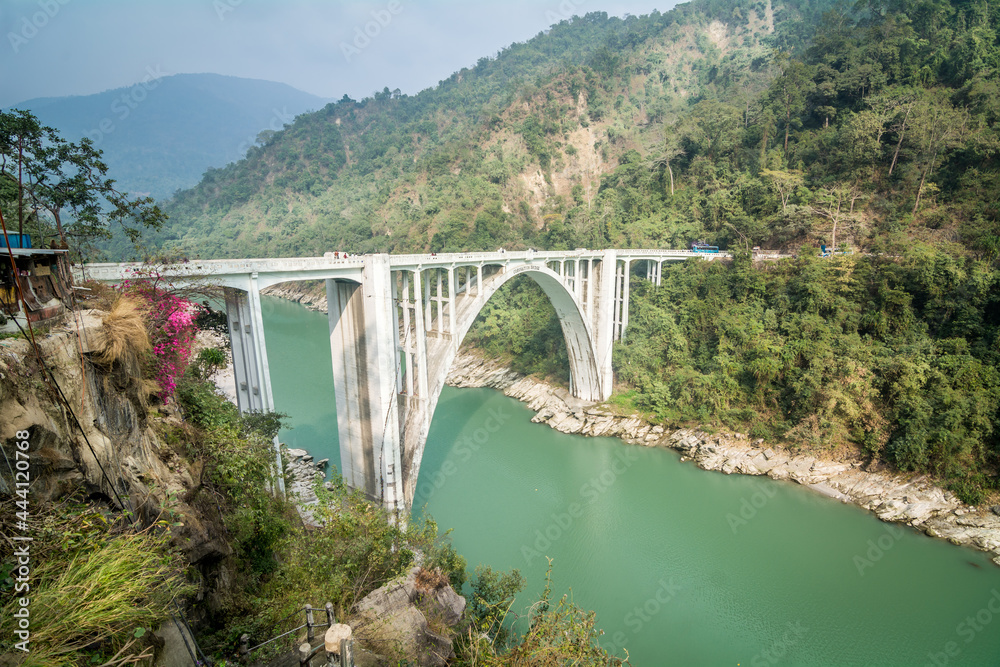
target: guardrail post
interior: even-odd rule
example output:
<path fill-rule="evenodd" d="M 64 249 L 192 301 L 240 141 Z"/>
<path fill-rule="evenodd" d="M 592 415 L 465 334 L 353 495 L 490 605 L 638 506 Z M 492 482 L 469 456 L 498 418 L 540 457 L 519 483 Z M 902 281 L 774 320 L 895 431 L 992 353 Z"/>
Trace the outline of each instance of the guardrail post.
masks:
<path fill-rule="evenodd" d="M 313 612 L 312 608 L 310 604 L 305 605 L 306 616 L 307 636 L 307 640 L 311 643 L 313 640 L 313 633 L 314 621 Z"/>
<path fill-rule="evenodd" d="M 310 667 L 311 657 L 311 645 L 308 643 L 304 643 L 299 646 L 298 652 L 299 656 L 299 663 L 300 667 Z"/>
<path fill-rule="evenodd" d="M 346 638 L 341 640 L 340 649 L 340 667 L 354 667 L 353 650 L 353 640 Z"/>
<path fill-rule="evenodd" d="M 241 661 L 247 661 L 249 657 L 249 635 L 245 633 L 240 636 L 240 645 L 239 654 Z"/>
<path fill-rule="evenodd" d="M 327 602 L 325 606 L 328 627 L 333 625 L 335 621 L 332 607 L 332 603 Z"/>

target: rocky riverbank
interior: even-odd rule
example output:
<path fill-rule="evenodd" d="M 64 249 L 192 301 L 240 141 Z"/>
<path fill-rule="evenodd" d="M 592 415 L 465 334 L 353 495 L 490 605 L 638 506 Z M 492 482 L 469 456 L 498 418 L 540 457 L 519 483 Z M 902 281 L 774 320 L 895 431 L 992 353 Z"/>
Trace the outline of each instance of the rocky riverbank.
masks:
<path fill-rule="evenodd" d="M 327 313 L 328 309 L 325 286 L 322 282 L 316 284 L 312 283 L 288 282 L 267 287 L 260 291 L 262 295 L 278 297 L 301 304 L 310 310 Z"/>
<path fill-rule="evenodd" d="M 458 387 L 487 387 L 496 389 L 527 404 L 537 414 L 531 421 L 546 424 L 560 432 L 594 436 L 615 436 L 631 444 L 674 449 L 703 469 L 731 474 L 766 475 L 776 480 L 791 480 L 823 494 L 870 510 L 883 521 L 907 524 L 934 537 L 991 553 L 996 564 L 1000 565 L 1000 505 L 991 509 L 966 506 L 951 493 L 937 486 L 927 476 L 865 471 L 860 463 L 829 460 L 790 452 L 739 433 L 709 433 L 696 429 L 673 430 L 651 424 L 637 414 L 619 414 L 606 406 L 589 404 L 571 396 L 567 390 L 513 372 L 499 363 L 462 350 L 448 376 L 448 384 Z"/>

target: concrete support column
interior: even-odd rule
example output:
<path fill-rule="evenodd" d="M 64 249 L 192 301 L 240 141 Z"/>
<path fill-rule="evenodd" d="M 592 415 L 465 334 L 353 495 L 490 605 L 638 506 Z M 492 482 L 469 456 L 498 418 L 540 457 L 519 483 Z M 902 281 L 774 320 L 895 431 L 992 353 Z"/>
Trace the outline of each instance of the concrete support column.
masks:
<path fill-rule="evenodd" d="M 264 411 L 261 374 L 257 348 L 260 343 L 253 338 L 255 329 L 252 323 L 253 318 L 249 303 L 248 292 L 227 287 L 224 289 L 236 384 L 237 403 L 241 413 L 252 411 Z"/>
<path fill-rule="evenodd" d="M 411 331 L 411 317 L 410 313 L 411 305 L 409 294 L 410 286 L 408 273 L 403 270 L 392 276 L 393 301 L 394 305 L 393 309 L 394 313 L 402 312 L 402 338 L 399 342 L 399 352 L 402 372 L 400 374 L 398 391 L 409 396 L 413 396 L 412 359 L 413 337 Z"/>
<path fill-rule="evenodd" d="M 615 277 L 613 301 L 613 339 L 617 341 L 621 336 L 621 299 L 623 278 L 621 265 L 616 260 L 615 269 Z"/>
<path fill-rule="evenodd" d="M 429 279 L 424 284 L 424 328 L 425 326 L 424 332 L 430 331 L 430 327 L 433 326 L 434 318 L 431 313 L 431 282 Z"/>
<path fill-rule="evenodd" d="M 593 330 L 596 341 L 597 365 L 603 401 L 609 398 L 612 392 L 613 384 L 612 353 L 615 336 L 614 327 L 616 303 L 617 299 L 615 290 L 617 269 L 617 254 L 615 250 L 605 250 L 601 259 L 596 266 L 596 272 L 592 274 L 591 283 L 595 287 L 590 296 Z"/>
<path fill-rule="evenodd" d="M 593 321 L 594 317 L 594 311 L 596 300 L 595 294 L 599 289 L 599 279 L 595 276 L 595 272 L 597 265 L 597 260 L 591 259 L 587 261 L 587 277 L 586 312 Z"/>
<path fill-rule="evenodd" d="M 405 501 L 401 463 L 401 435 L 397 389 L 398 349 L 398 330 L 395 321 L 388 254 L 364 257 L 363 284 L 327 280 L 327 292 L 341 453 L 341 471 L 346 482 L 354 488 L 362 489 L 373 499 L 381 501 L 389 511 L 404 513 L 400 518 L 405 521 Z"/>
<path fill-rule="evenodd" d="M 437 290 L 436 294 L 437 310 L 437 330 L 440 334 L 444 332 L 443 289 L 443 274 L 441 269 L 434 269 L 437 277 Z"/>
<path fill-rule="evenodd" d="M 578 301 L 582 304 L 583 300 L 583 277 L 581 271 L 581 262 L 578 257 L 574 262 L 574 293 Z"/>
<path fill-rule="evenodd" d="M 456 312 L 456 290 L 455 267 L 448 267 L 448 333 L 457 339 Z"/>
<path fill-rule="evenodd" d="M 480 296 L 483 282 L 483 278 L 482 271 L 483 267 L 481 263 L 476 267 L 477 271 L 476 296 L 477 298 Z"/>
<path fill-rule="evenodd" d="M 227 287 L 224 290 L 231 344 L 238 406 L 241 414 L 252 412 L 272 412 L 274 408 L 264 336 L 259 290 L 256 273 L 249 275 L 246 291 Z M 273 441 L 278 475 L 278 489 L 284 494 L 283 469 L 278 438 Z"/>
<path fill-rule="evenodd" d="M 624 260 L 623 275 L 623 293 L 621 317 L 621 329 L 619 339 L 624 340 L 626 330 L 628 325 L 630 286 L 630 260 Z"/>
<path fill-rule="evenodd" d="M 396 283 L 398 276 L 390 270 L 389 275 L 389 306 L 392 311 L 392 330 L 396 332 L 396 352 L 395 356 L 396 360 L 396 393 L 399 394 L 403 393 L 403 362 L 405 351 L 403 345 L 406 339 L 406 333 L 403 334 L 403 340 L 399 340 L 399 287 Z"/>
<path fill-rule="evenodd" d="M 426 400 L 428 395 L 427 343 L 425 323 L 423 316 L 424 310 L 420 302 L 422 271 L 418 268 L 414 273 L 414 293 L 417 303 L 415 308 L 416 320 L 416 336 L 414 353 L 416 357 L 416 389 L 421 400 Z"/>

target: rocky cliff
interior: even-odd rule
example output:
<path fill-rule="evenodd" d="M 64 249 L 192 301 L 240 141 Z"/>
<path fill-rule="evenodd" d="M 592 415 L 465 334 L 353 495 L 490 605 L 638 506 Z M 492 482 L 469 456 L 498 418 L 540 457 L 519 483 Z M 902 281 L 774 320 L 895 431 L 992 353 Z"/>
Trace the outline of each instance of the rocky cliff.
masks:
<path fill-rule="evenodd" d="M 120 499 L 143 523 L 150 523 L 167 510 L 183 515 L 183 525 L 174 528 L 174 540 L 194 565 L 211 563 L 231 553 L 219 529 L 183 500 L 196 485 L 197 470 L 161 440 L 152 423 L 181 424 L 178 415 L 167 406 L 150 407 L 140 398 L 135 379 L 112 365 L 103 365 L 96 360 L 106 345 L 103 313 L 91 309 L 72 313 L 63 325 L 37 340 L 38 356 L 26 339 L 0 340 L 0 438 L 9 445 L 18 431 L 28 431 L 32 503 L 55 501 L 74 492 L 118 508 Z M 9 471 L 4 467 L 0 471 L 0 490 L 8 494 L 13 487 Z M 43 372 L 42 362 L 51 374 Z"/>
<path fill-rule="evenodd" d="M 463 349 L 450 371 L 448 384 L 458 387 L 491 387 L 525 403 L 538 414 L 531 421 L 546 424 L 559 431 L 590 436 L 615 436 L 631 444 L 674 449 L 703 469 L 730 474 L 766 475 L 776 480 L 791 480 L 823 494 L 870 510 L 883 521 L 903 523 L 936 537 L 991 553 L 996 564 L 1000 565 L 1000 506 L 989 509 L 966 506 L 951 493 L 935 485 L 934 481 L 924 476 L 865 470 L 860 462 L 827 460 L 806 454 L 793 453 L 739 433 L 710 433 L 697 429 L 669 429 L 650 423 L 637 414 L 621 414 L 606 406 L 586 403 L 572 397 L 566 389 L 549 385 L 533 378 L 520 376 L 499 363 Z"/>

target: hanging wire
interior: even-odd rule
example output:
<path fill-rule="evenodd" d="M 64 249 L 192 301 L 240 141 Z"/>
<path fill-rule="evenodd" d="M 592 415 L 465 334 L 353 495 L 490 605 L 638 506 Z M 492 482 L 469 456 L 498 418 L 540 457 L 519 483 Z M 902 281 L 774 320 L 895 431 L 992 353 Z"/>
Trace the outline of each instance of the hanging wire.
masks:
<path fill-rule="evenodd" d="M 15 284 L 22 303 L 28 327 L 27 333 L 15 317 L 12 318 L 22 335 L 31 342 L 42 371 L 43 378 L 62 402 L 80 432 L 101 472 L 103 478 L 112 492 L 133 528 L 136 528 L 136 517 L 130 502 L 123 501 L 103 465 L 88 437 L 77 415 L 51 370 L 45 362 L 38 347 L 31 324 L 30 318 L 27 318 L 28 308 L 21 286 L 2 211 L 0 211 L 0 224 L 7 247 Z M 213 664 L 202 651 L 198 644 L 175 595 L 171 594 L 171 598 L 183 623 L 187 628 L 196 649 L 206 665 Z M 3 456 L 7 459 L 6 450 Z"/>

